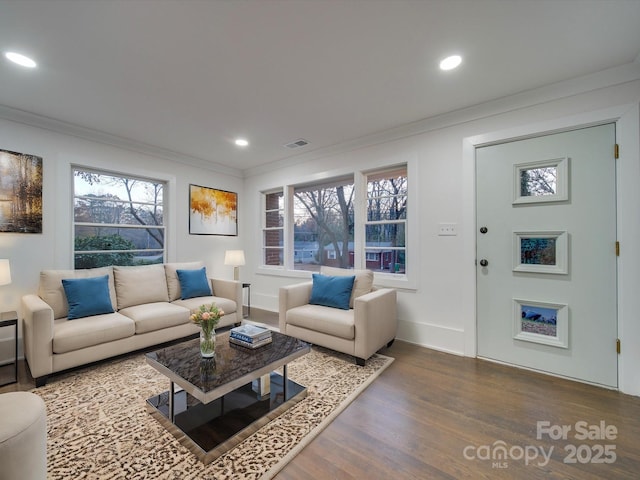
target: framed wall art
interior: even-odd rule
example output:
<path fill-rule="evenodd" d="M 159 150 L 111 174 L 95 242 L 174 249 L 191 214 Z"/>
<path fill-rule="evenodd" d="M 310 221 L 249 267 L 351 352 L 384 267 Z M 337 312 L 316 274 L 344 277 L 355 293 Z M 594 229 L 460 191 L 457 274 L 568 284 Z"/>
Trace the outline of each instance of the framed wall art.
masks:
<path fill-rule="evenodd" d="M 569 183 L 568 179 L 569 169 L 568 165 L 569 161 L 567 157 L 560 158 L 524 163 L 518 163 L 514 165 L 514 177 L 513 181 L 514 189 L 514 197 L 513 204 L 528 204 L 564 201 L 569 199 Z"/>
<path fill-rule="evenodd" d="M 43 179 L 43 165 L 42 158 L 37 156 L 5 150 L 0 150 L 0 232 L 19 233 L 42 233 L 42 215 L 43 203 L 42 199 Z"/>
<path fill-rule="evenodd" d="M 518 231 L 513 233 L 513 271 L 520 272 L 559 274 L 568 274 L 568 236 L 566 231 Z"/>
<path fill-rule="evenodd" d="M 514 325 L 514 339 L 564 348 L 568 348 L 569 317 L 568 312 L 568 306 L 565 304 L 542 302 L 518 299 L 513 299 Z"/>
<path fill-rule="evenodd" d="M 189 188 L 189 234 L 237 236 L 237 193 L 191 184 Z"/>

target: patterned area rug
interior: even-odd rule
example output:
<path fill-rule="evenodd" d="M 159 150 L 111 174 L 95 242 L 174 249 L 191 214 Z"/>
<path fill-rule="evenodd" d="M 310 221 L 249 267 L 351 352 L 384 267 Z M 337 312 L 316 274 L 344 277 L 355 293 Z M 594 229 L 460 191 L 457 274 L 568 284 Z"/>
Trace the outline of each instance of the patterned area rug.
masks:
<path fill-rule="evenodd" d="M 48 479 L 170 479 L 177 480 L 268 479 L 274 476 L 343 410 L 392 362 L 392 358 L 377 354 L 367 361 L 366 368 L 355 366 L 353 358 L 313 346 L 310 353 L 289 364 L 288 377 L 307 387 L 308 396 L 221 457 L 205 466 L 158 423 L 145 409 L 145 400 L 168 389 L 168 379 L 147 365 L 142 353 L 52 378 L 46 386 L 32 390 L 44 399 L 47 406 L 48 438 Z"/>

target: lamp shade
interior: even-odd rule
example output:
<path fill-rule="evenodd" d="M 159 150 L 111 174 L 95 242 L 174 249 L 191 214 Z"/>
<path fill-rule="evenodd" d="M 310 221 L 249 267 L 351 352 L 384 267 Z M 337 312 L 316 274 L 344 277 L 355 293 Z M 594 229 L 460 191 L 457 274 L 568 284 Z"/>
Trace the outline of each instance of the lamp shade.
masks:
<path fill-rule="evenodd" d="M 225 256 L 224 265 L 239 266 L 245 265 L 245 258 L 243 250 L 228 250 L 225 252 Z"/>
<path fill-rule="evenodd" d="M 10 264 L 8 259 L 0 259 L 0 285 L 7 285 L 11 283 L 11 279 Z"/>

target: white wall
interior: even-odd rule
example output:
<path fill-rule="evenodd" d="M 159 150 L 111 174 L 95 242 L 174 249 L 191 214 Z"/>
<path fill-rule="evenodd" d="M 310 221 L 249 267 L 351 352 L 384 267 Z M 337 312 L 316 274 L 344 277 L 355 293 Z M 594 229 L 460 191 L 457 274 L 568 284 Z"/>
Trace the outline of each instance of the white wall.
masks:
<path fill-rule="evenodd" d="M 621 150 L 627 152 L 619 167 L 619 240 L 630 250 L 620 257 L 620 334 L 624 351 L 620 358 L 620 387 L 624 392 L 640 395 L 640 375 L 631 367 L 640 363 L 640 327 L 635 317 L 640 308 L 636 292 L 640 290 L 639 261 L 635 246 L 640 243 L 637 213 L 640 209 L 640 198 L 637 187 L 640 177 L 638 106 L 640 99 L 640 65 L 632 65 L 630 69 L 613 71 L 560 84 L 427 121 L 388 132 L 388 139 L 378 136 L 363 140 L 360 146 L 352 144 L 330 152 L 308 153 L 306 163 L 283 162 L 250 172 L 245 181 L 245 198 L 249 206 L 244 218 L 244 224 L 249 236 L 244 239 L 248 262 L 243 275 L 252 282 L 252 305 L 276 311 L 279 286 L 303 281 L 298 277 L 266 275 L 258 269 L 260 261 L 260 191 L 275 187 L 307 181 L 314 178 L 362 170 L 405 161 L 416 167 L 418 191 L 410 193 L 410 208 L 419 210 L 417 222 L 409 227 L 419 229 L 419 245 L 409 245 L 411 259 L 419 262 L 420 276 L 416 290 L 399 290 L 399 338 L 414 343 L 462 355 L 475 356 L 475 212 L 473 139 L 505 138 L 580 125 L 620 116 L 626 117 L 618 131 Z M 458 235 L 453 237 L 437 236 L 437 223 L 458 223 Z"/>
<path fill-rule="evenodd" d="M 243 181 L 240 174 L 234 175 L 195 167 L 182 163 L 71 136 L 6 120 L 0 119 L 0 148 L 43 157 L 43 234 L 29 234 L 0 233 L 0 258 L 10 258 L 13 284 L 0 287 L 0 307 L 3 311 L 20 310 L 20 300 L 23 294 L 37 292 L 39 273 L 42 269 L 73 269 L 71 197 L 72 188 L 71 165 L 76 164 L 163 179 L 169 181 L 167 209 L 168 225 L 168 261 L 204 260 L 208 272 L 218 277 L 233 279 L 233 269 L 223 264 L 225 250 L 241 248 L 240 237 L 188 235 L 188 189 L 190 183 L 235 191 L 243 198 Z M 1 339 L 14 334 L 8 329 L 3 329 Z"/>
<path fill-rule="evenodd" d="M 0 148 L 41 156 L 44 160 L 44 230 L 42 235 L 0 234 L 0 258 L 11 259 L 13 284 L 0 288 L 0 309 L 18 310 L 22 294 L 36 291 L 39 271 L 45 268 L 71 268 L 71 163 L 165 178 L 169 181 L 169 261 L 202 259 L 214 275 L 232 279 L 232 268 L 223 265 L 224 250 L 244 247 L 248 264 L 241 268 L 241 279 L 251 282 L 252 306 L 277 311 L 278 287 L 301 281 L 300 276 L 276 276 L 260 273 L 261 219 L 260 194 L 262 190 L 379 166 L 407 162 L 417 178 L 412 188 L 410 208 L 417 211 L 417 220 L 409 227 L 417 230 L 418 246 L 409 246 L 420 274 L 414 289 L 399 290 L 399 339 L 462 355 L 475 356 L 475 210 L 473 144 L 484 139 L 504 138 L 581 124 L 611 115 L 625 116 L 618 124 L 622 155 L 619 164 L 619 238 L 623 244 L 619 265 L 619 334 L 623 344 L 620 359 L 620 389 L 640 396 L 640 323 L 635 319 L 640 307 L 640 254 L 637 248 L 640 238 L 640 189 L 636 188 L 640 180 L 640 64 L 619 68 L 405 126 L 328 149 L 312 152 L 247 172 L 244 180 L 232 172 L 196 167 L 189 162 L 135 151 L 0 119 Z M 239 237 L 194 236 L 188 234 L 188 186 L 190 182 L 239 192 Z M 437 223 L 458 223 L 457 237 L 437 237 Z"/>

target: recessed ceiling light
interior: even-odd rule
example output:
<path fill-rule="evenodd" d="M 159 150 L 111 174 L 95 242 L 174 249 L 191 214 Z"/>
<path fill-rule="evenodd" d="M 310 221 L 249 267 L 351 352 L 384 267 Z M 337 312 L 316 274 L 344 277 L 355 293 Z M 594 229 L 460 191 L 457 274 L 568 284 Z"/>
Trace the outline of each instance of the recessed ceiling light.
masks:
<path fill-rule="evenodd" d="M 234 145 L 241 147 L 245 147 L 249 145 L 249 141 L 243 138 L 237 138 L 234 143 L 236 144 Z"/>
<path fill-rule="evenodd" d="M 19 65 L 29 68 L 35 68 L 37 65 L 35 61 L 28 57 L 18 53 L 14 52 L 6 52 L 5 57 L 9 60 Z"/>
<path fill-rule="evenodd" d="M 447 57 L 441 61 L 439 65 L 441 70 L 450 70 L 454 69 L 460 65 L 462 61 L 462 60 L 461 56 L 457 55 L 454 55 Z"/>

